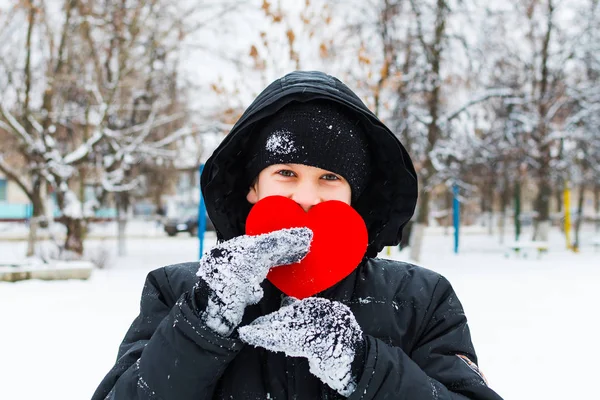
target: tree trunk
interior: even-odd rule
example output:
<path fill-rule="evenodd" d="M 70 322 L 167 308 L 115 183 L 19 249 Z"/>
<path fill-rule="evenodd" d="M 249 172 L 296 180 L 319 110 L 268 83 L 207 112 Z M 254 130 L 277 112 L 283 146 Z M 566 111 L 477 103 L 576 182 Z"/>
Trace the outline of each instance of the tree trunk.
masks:
<path fill-rule="evenodd" d="M 431 196 L 430 189 L 427 188 L 428 184 L 428 179 L 424 178 L 426 179 L 422 179 L 422 189 L 420 195 L 418 199 L 418 210 L 416 220 L 417 223 L 425 225 L 428 225 L 428 219 L 430 203 L 430 198 Z"/>
<path fill-rule="evenodd" d="M 27 244 L 26 257 L 31 257 L 35 255 L 35 247 L 37 240 L 37 235 L 38 219 L 35 213 L 35 207 L 34 212 L 30 220 L 28 237 Z"/>
<path fill-rule="evenodd" d="M 575 236 L 574 240 L 573 249 L 575 252 L 579 252 L 580 240 L 580 228 L 582 224 L 583 216 L 584 197 L 585 191 L 585 185 L 582 181 L 579 188 L 579 194 L 577 210 L 577 219 L 575 223 Z"/>
<path fill-rule="evenodd" d="M 126 241 L 126 232 L 127 218 L 126 211 L 117 208 L 117 217 L 118 239 L 118 256 L 127 256 Z"/>
<path fill-rule="evenodd" d="M 27 245 L 26 256 L 30 257 L 34 256 L 38 233 L 38 228 L 41 222 L 41 220 L 45 215 L 45 211 L 41 183 L 36 182 L 33 188 L 32 195 L 30 199 L 33 207 L 32 214 L 30 222 Z"/>
<path fill-rule="evenodd" d="M 548 137 L 550 133 L 548 118 L 549 104 L 547 97 L 548 92 L 550 88 L 551 76 L 549 65 L 551 39 L 554 27 L 553 23 L 554 5 L 552 0 L 547 0 L 548 12 L 546 15 L 546 30 L 541 49 L 540 75 L 539 86 L 539 96 L 537 100 L 540 122 L 536 130 L 535 139 L 537 143 L 540 156 L 537 159 L 539 166 L 537 171 L 538 185 L 538 194 L 535 204 L 535 208 L 538 213 L 537 223 L 534 235 L 534 240 L 547 241 L 550 224 L 550 199 L 552 195 L 551 174 L 550 164 L 553 158 L 551 151 L 551 146 Z"/>
<path fill-rule="evenodd" d="M 506 223 L 506 206 L 503 202 L 501 205 L 499 219 L 498 223 L 499 239 L 499 243 L 502 244 L 504 243 L 504 239 Z"/>
<path fill-rule="evenodd" d="M 493 237 L 493 223 L 494 215 L 493 211 L 494 207 L 493 208 L 494 200 L 494 182 L 496 181 L 494 171 L 491 171 L 490 176 L 490 180 L 485 191 L 486 203 L 487 222 L 488 226 L 488 235 Z"/>
<path fill-rule="evenodd" d="M 596 223 L 595 224 L 596 232 L 600 232 L 600 184 L 597 183 L 595 186 L 594 193 L 594 201 L 595 219 Z"/>
<path fill-rule="evenodd" d="M 420 257 L 424 236 L 425 225 L 421 223 L 415 223 L 413 227 L 412 226 L 411 240 L 410 253 L 410 257 L 413 261 L 418 262 L 420 261 Z"/>
<path fill-rule="evenodd" d="M 449 228 L 452 226 L 453 222 L 453 217 L 451 212 L 453 205 L 453 195 L 451 191 L 448 189 L 445 193 L 445 210 L 447 211 L 447 215 L 444 219 L 444 235 L 448 237 L 450 230 Z"/>
<path fill-rule="evenodd" d="M 505 171 L 503 186 L 501 191 L 500 200 L 500 209 L 499 232 L 499 238 L 500 244 L 504 244 L 504 237 L 506 229 L 506 215 L 507 209 L 509 205 L 511 196 L 510 190 L 510 186 L 508 174 Z"/>
<path fill-rule="evenodd" d="M 128 195 L 125 193 L 116 193 L 115 195 L 117 215 L 118 241 L 118 256 L 127 256 L 126 241 L 126 229 L 127 223 L 128 201 Z"/>
<path fill-rule="evenodd" d="M 481 191 L 480 202 L 480 211 L 481 219 L 480 221 L 481 227 L 486 227 L 489 220 L 489 216 L 488 199 L 488 192 L 487 188 L 484 187 Z"/>
<path fill-rule="evenodd" d="M 422 182 L 422 190 L 418 200 L 418 206 L 417 215 L 414 226 L 412 227 L 410 253 L 410 258 L 416 262 L 420 261 L 421 248 L 423 242 L 424 230 L 428 223 L 429 205 L 431 193 L 427 187 L 427 177 Z"/>
<path fill-rule="evenodd" d="M 549 169 L 547 164 L 540 169 L 540 176 L 538 182 L 539 188 L 537 197 L 535 203 L 535 208 L 538 214 L 536 228 L 534 234 L 534 240 L 547 241 L 548 239 L 548 234 L 550 223 L 550 199 L 552 195 L 552 190 L 549 179 Z"/>
<path fill-rule="evenodd" d="M 85 228 L 83 219 L 76 219 L 65 217 L 65 224 L 67 228 L 67 235 L 64 247 L 65 251 L 69 251 L 74 253 L 80 257 L 83 255 L 84 248 L 83 244 L 83 240 Z"/>
<path fill-rule="evenodd" d="M 565 182 L 560 178 L 558 186 L 554 192 L 555 200 L 557 203 L 556 210 L 557 208 L 557 213 L 562 214 L 562 219 L 564 222 L 566 214 L 566 210 L 563 209 L 564 203 Z M 566 234 L 565 229 L 565 224 L 560 222 L 559 227 L 560 231 Z"/>
<path fill-rule="evenodd" d="M 414 239 L 411 246 L 411 258 L 416 261 L 420 261 L 420 255 L 425 226 L 429 225 L 428 220 L 431 192 L 429 185 L 437 172 L 431 159 L 431 153 L 442 136 L 439 125 L 441 98 L 441 87 L 443 80 L 440 72 L 443 60 L 442 53 L 444 46 L 446 21 L 449 10 L 445 0 L 436 0 L 434 37 L 428 45 L 424 36 L 419 32 L 421 42 L 429 53 L 428 62 L 430 70 L 427 74 L 432 83 L 433 87 L 425 94 L 430 120 L 427 127 L 427 144 L 424 155 L 422 174 L 422 188 L 418 202 L 418 212 L 414 228 Z"/>
<path fill-rule="evenodd" d="M 545 176 L 540 179 L 540 185 L 538 195 L 536 201 L 536 210 L 538 213 L 538 219 L 541 221 L 550 221 L 550 201 L 552 190 L 550 182 Z"/>
<path fill-rule="evenodd" d="M 521 223 L 520 219 L 521 209 L 521 183 L 518 179 L 515 184 L 514 195 L 514 208 L 515 206 L 514 215 L 515 237 L 515 241 L 519 241 L 521 233 Z"/>
<path fill-rule="evenodd" d="M 558 213 L 561 213 L 563 210 L 563 186 L 559 182 L 559 186 L 555 192 L 555 199 L 557 203 L 557 207 L 556 208 Z"/>
<path fill-rule="evenodd" d="M 537 235 L 536 240 L 542 242 L 547 242 L 549 237 L 550 225 L 550 221 L 548 220 L 542 220 L 544 221 L 539 221 L 537 229 Z"/>

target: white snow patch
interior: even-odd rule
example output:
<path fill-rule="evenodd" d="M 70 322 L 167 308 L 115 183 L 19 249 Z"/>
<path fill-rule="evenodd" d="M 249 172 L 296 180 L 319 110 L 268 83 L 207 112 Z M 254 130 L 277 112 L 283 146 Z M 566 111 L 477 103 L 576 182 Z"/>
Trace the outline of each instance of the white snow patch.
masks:
<path fill-rule="evenodd" d="M 108 168 L 113 165 L 114 161 L 115 163 L 115 158 L 112 154 L 108 154 L 103 156 L 103 164 L 104 168 Z"/>
<path fill-rule="evenodd" d="M 266 148 L 269 152 L 280 155 L 285 155 L 293 153 L 297 151 L 295 144 L 291 136 L 291 133 L 287 131 L 276 131 L 268 138 L 266 144 Z"/>
<path fill-rule="evenodd" d="M 74 192 L 69 189 L 65 194 L 65 205 L 62 211 L 63 215 L 70 218 L 75 219 L 80 219 L 94 216 L 94 210 L 98 205 L 97 201 L 95 200 L 86 201 L 83 205 L 79 200 Z"/>
<path fill-rule="evenodd" d="M 62 213 L 67 217 L 74 219 L 79 219 L 83 218 L 83 208 L 81 203 L 75 194 L 75 193 L 69 190 L 65 193 L 65 197 L 64 201 L 65 203 L 63 210 L 62 208 Z"/>
<path fill-rule="evenodd" d="M 446 276 L 452 284 L 465 310 L 478 358 L 478 364 L 492 387 L 505 399 L 539 399 L 554 400 L 590 398 L 590 385 L 573 385 L 572 382 L 595 382 L 597 375 L 595 360 L 600 359 L 600 348 L 593 345 L 597 340 L 597 290 L 600 279 L 600 252 L 594 249 L 592 239 L 598 235 L 592 230 L 584 230 L 581 251 L 575 254 L 565 249 L 564 237 L 557 229 L 550 231 L 550 251 L 539 259 L 506 258 L 504 248 L 495 237 L 466 228 L 461 230 L 461 254 L 453 255 L 453 238 L 443 234 L 443 229 L 427 228 L 423 244 L 422 264 Z M 139 310 L 140 295 L 147 273 L 161 266 L 198 259 L 198 240 L 183 236 L 168 238 L 151 223 L 132 221 L 127 225 L 131 235 L 147 235 L 156 229 L 156 234 L 140 239 L 128 239 L 129 256 L 117 258 L 117 239 L 86 241 L 86 250 L 91 251 L 107 246 L 116 261 L 111 267 L 95 271 L 88 281 L 26 281 L 13 284 L 0 282 L 0 320 L 8 323 L 0 331 L 0 342 L 4 344 L 0 364 L 0 376 L 6 377 L 0 386 L 0 399 L 22 399 L 47 398 L 49 393 L 59 393 L 62 400 L 88 399 L 104 376 L 114 364 L 119 344 Z M 14 230 L 26 239 L 26 229 L 5 224 L 0 227 L 0 258 L 23 259 L 27 241 L 1 241 L 2 237 Z M 116 224 L 92 224 L 90 234 L 116 232 Z M 394 247 L 388 257 L 385 249 L 380 256 L 408 260 L 409 248 L 400 252 Z M 576 334 L 577 340 L 568 341 L 568 349 L 553 352 Z M 212 235 L 204 245 L 208 249 L 217 241 Z M 23 355 L 23 348 L 35 356 L 35 362 Z M 577 366 L 572 368 L 556 368 L 558 364 Z M 550 385 L 531 384 L 532 382 L 554 382 Z M 64 376 L 69 377 L 69 385 L 64 384 Z M 30 384 L 33 376 L 37 384 Z"/>

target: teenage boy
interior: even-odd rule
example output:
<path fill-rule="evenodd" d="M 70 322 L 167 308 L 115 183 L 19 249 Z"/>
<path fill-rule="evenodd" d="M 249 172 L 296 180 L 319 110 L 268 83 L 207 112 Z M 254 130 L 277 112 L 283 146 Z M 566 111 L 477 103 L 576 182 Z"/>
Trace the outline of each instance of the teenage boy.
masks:
<path fill-rule="evenodd" d="M 140 314 L 131 326 L 120 347 L 117 362 L 99 386 L 93 399 L 390 399 L 421 400 L 446 399 L 501 400 L 481 375 L 463 309 L 448 281 L 439 274 L 413 265 L 375 258 L 384 247 L 398 244 L 403 227 L 412 216 L 417 199 L 417 181 L 411 160 L 401 143 L 349 88 L 335 78 L 319 72 L 294 72 L 272 83 L 256 98 L 207 162 L 200 182 L 209 214 L 220 242 L 197 262 L 169 266 L 150 273 L 143 289 Z M 364 259 L 345 279 L 316 295 L 300 300 L 286 297 L 266 277 L 270 269 L 300 261 L 309 252 L 313 233 L 309 228 L 286 229 L 259 236 L 245 236 L 245 222 L 252 205 L 273 194 L 291 199 L 306 211 L 323 201 L 338 200 L 348 204 L 362 216 L 368 231 L 368 246 Z"/>

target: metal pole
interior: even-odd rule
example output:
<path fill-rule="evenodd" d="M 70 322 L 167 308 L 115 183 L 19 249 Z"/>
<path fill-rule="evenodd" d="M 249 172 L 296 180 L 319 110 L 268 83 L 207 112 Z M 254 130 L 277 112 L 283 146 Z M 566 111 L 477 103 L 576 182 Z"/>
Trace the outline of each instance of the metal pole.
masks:
<path fill-rule="evenodd" d="M 204 245 L 204 239 L 206 227 L 206 209 L 200 185 L 200 197 L 198 211 L 198 227 L 197 232 L 199 243 L 199 259 L 202 258 Z M 199 177 L 200 177 L 199 181 L 200 183 L 204 167 L 204 164 L 201 164 L 199 168 Z"/>

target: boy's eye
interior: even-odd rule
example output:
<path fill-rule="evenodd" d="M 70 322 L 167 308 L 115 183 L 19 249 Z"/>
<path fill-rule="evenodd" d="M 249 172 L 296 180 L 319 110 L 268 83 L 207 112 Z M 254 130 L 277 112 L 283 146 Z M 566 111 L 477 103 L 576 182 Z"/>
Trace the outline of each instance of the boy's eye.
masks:
<path fill-rule="evenodd" d="M 331 181 L 335 180 L 339 180 L 339 177 L 333 174 L 327 174 L 322 176 L 326 180 L 331 180 Z"/>
<path fill-rule="evenodd" d="M 278 173 L 277 174 L 287 177 L 291 177 L 295 176 L 295 173 L 293 171 L 289 170 L 280 170 L 276 172 Z"/>

